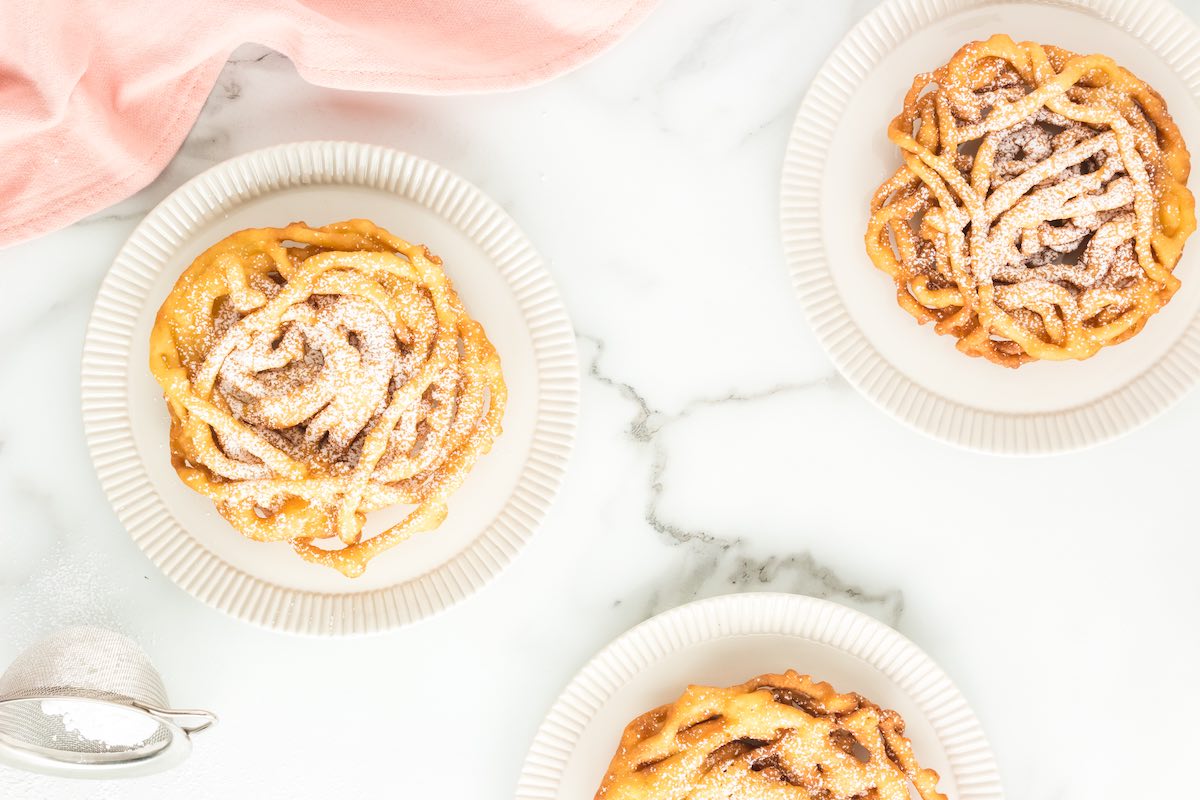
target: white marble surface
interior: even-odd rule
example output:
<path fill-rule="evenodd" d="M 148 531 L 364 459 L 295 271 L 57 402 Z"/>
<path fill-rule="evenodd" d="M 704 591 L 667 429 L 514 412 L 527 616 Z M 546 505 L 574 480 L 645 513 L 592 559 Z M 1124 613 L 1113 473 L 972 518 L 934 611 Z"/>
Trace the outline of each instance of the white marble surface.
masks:
<path fill-rule="evenodd" d="M 989 732 L 1010 797 L 1031 800 L 1166 796 L 1188 791 L 1191 756 L 1200 747 L 1197 614 L 1200 606 L 1192 445 L 1200 434 L 1200 392 L 1140 432 L 1080 455 L 1011 461 L 955 450 L 906 430 L 876 411 L 838 378 L 808 329 L 791 292 L 778 243 L 777 176 L 793 112 L 818 64 L 871 2 L 664 0 L 642 28 L 599 60 L 551 84 L 507 95 L 429 98 L 343 93 L 309 86 L 276 54 L 244 46 L 228 66 L 192 134 L 162 177 L 132 199 L 61 232 L 0 253 L 0 663 L 59 624 L 93 621 L 127 631 L 146 645 L 177 704 L 210 707 L 223 716 L 184 767 L 163 776 L 99 785 L 38 778 L 0 768 L 0 798 L 72 799 L 405 797 L 454 799 L 510 797 L 526 747 L 545 710 L 571 675 L 610 638 L 657 611 L 703 595 L 770 589 L 815 594 L 858 607 L 898 628 L 932 655 L 961 687 Z M 547 258 L 574 319 L 584 363 L 583 418 L 574 461 L 555 511 L 519 561 L 481 595 L 422 625 L 375 638 L 322 641 L 263 632 L 204 607 L 163 578 L 124 534 L 98 488 L 82 439 L 78 379 L 81 338 L 96 288 L 119 245 L 150 206 L 206 166 L 256 147 L 300 138 L 346 138 L 391 145 L 443 163 L 481 186 L 510 211 Z"/>

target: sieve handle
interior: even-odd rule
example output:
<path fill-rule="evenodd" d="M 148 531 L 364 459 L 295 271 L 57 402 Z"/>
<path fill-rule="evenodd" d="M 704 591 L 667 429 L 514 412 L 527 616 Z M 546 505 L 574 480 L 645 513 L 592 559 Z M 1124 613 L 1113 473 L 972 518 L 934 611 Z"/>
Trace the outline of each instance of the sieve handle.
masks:
<path fill-rule="evenodd" d="M 139 708 L 176 726 L 189 736 L 207 729 L 214 725 L 217 721 L 216 715 L 208 711 L 196 709 L 165 709 L 147 704 L 136 703 Z"/>

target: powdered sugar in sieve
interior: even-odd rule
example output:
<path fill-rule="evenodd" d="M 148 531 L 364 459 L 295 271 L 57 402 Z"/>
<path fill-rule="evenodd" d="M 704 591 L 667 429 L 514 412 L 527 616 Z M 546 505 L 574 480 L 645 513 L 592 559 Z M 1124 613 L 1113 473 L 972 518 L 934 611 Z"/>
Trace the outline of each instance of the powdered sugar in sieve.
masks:
<path fill-rule="evenodd" d="M 190 735 L 211 726 L 216 718 L 208 712 L 168 710 L 164 685 L 143 651 L 130 638 L 101 628 L 85 627 L 64 629 L 40 641 L 16 659 L 0 679 L 0 761 L 31 770 L 81 777 L 111 777 L 155 772 L 180 762 L 190 750 Z"/>

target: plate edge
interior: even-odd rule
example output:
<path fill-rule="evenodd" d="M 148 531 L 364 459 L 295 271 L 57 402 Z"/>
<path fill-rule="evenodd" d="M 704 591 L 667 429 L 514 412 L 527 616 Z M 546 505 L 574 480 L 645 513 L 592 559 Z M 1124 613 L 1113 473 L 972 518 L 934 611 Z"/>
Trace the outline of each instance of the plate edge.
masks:
<path fill-rule="evenodd" d="M 818 70 L 799 107 L 789 137 L 780 183 L 780 230 L 789 273 L 811 329 L 842 376 L 869 401 L 905 425 L 941 441 L 970 450 L 1005 455 L 1048 455 L 1076 451 L 1110 441 L 1139 429 L 1177 403 L 1200 379 L 1200 313 L 1195 317 L 1167 352 L 1124 386 L 1086 404 L 1048 414 L 996 413 L 955 402 L 927 389 L 898 370 L 873 347 L 849 315 L 836 288 L 824 252 L 819 201 L 822 162 L 829 149 L 833 128 L 848 98 L 885 50 L 933 19 L 995 3 L 982 0 L 884 0 L 842 38 Z M 1112 0 L 1018 0 L 1099 14 L 1145 44 L 1176 72 L 1200 103 L 1200 54 L 1193 48 L 1174 47 L 1170 59 L 1160 51 L 1169 45 L 1146 40 L 1147 31 L 1176 42 L 1193 41 L 1200 31 L 1181 11 L 1163 0 L 1143 0 L 1135 5 Z M 805 122 L 822 130 L 817 153 L 799 153 L 797 135 Z M 853 84 L 836 85 L 829 75 L 834 71 L 854 79 Z M 830 96 L 840 97 L 837 108 L 817 106 Z"/>
<path fill-rule="evenodd" d="M 307 141 L 266 147 L 220 162 L 179 186 L 145 216 L 122 246 L 102 281 L 86 330 L 81 361 L 81 402 L 85 439 L 99 481 L 117 517 L 141 549 L 172 581 L 205 603 L 245 621 L 275 630 L 312 635 L 355 635 L 389 630 L 423 619 L 464 599 L 494 579 L 509 565 L 546 517 L 565 477 L 578 425 L 580 393 L 579 362 L 574 333 L 558 288 L 536 249 L 513 219 L 482 190 L 440 165 L 392 148 L 346 141 Z M 533 343 L 538 377 L 538 410 L 530 446 L 517 485 L 496 518 L 455 557 L 404 583 L 353 594 L 302 591 L 270 584 L 221 560 L 189 534 L 154 488 L 134 444 L 128 406 L 128 364 L 136 321 L 150 286 L 191 225 L 205 224 L 227 207 L 276 188 L 317 182 L 357 185 L 398 193 L 442 216 L 488 255 L 515 296 Z M 521 514 L 511 513 L 518 493 L 522 501 Z M 420 192 L 404 193 L 415 180 Z M 529 478 L 535 462 L 538 481 Z"/>
<path fill-rule="evenodd" d="M 602 705 L 639 671 L 666 654 L 700 642 L 756 633 L 799 636 L 834 647 L 869 663 L 898 684 L 927 717 L 945 751 L 959 788 L 959 800 L 1003 800 L 1003 790 L 996 761 L 979 719 L 949 677 L 921 648 L 894 629 L 868 615 L 835 602 L 811 596 L 769 592 L 749 592 L 697 600 L 657 614 L 619 635 L 588 661 L 563 688 L 537 730 L 519 774 L 515 800 L 557 800 L 563 772 L 580 736 Z M 891 665 L 910 669 L 903 681 L 875 660 L 887 656 Z M 924 706 L 937 698 L 947 706 L 941 714 L 931 714 Z M 803 622 L 803 633 L 786 625 Z M 649 644 L 640 640 L 654 636 Z M 913 690 L 922 685 L 920 696 Z"/>

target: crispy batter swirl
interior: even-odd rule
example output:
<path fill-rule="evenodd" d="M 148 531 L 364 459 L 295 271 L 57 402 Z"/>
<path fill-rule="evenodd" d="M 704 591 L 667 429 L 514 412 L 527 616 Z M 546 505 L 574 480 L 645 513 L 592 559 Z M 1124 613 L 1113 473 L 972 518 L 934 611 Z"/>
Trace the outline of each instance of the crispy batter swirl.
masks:
<path fill-rule="evenodd" d="M 499 434 L 507 395 L 498 357 L 480 325 L 468 316 L 436 257 L 361 219 L 313 229 L 301 224 L 237 232 L 208 249 L 182 275 L 160 310 L 150 338 L 150 367 L 164 391 L 171 417 L 172 461 L 179 475 L 190 487 L 212 499 L 220 513 L 244 535 L 258 541 L 290 541 L 300 557 L 357 577 L 371 558 L 412 535 L 438 526 L 447 514 L 446 500 Z M 366 512 L 396 504 L 414 505 L 405 520 L 376 536 L 361 538 Z M 316 545 L 316 540 L 334 540 L 335 550 Z"/>
<path fill-rule="evenodd" d="M 877 267 L 895 278 L 899 305 L 921 322 L 934 321 L 937 332 L 957 337 L 959 350 L 1012 368 L 1036 359 L 1084 359 L 1137 333 L 1180 287 L 1172 272 L 1195 225 L 1193 197 L 1185 186 L 1190 170 L 1188 151 L 1159 94 L 1105 55 L 1086 56 L 998 35 L 963 46 L 943 68 L 917 76 L 887 134 L 902 150 L 904 165 L 874 193 L 866 241 L 868 253 Z"/>
<path fill-rule="evenodd" d="M 790 671 L 782 675 L 763 675 L 731 688 L 690 686 L 676 702 L 648 712 L 628 724 L 595 800 L 700 800 L 710 798 L 737 798 L 741 800 L 910 800 L 910 786 L 922 800 L 947 800 L 937 789 L 938 773 L 921 767 L 904 735 L 904 722 L 894 711 L 884 710 L 856 694 L 838 694 L 830 685 Z"/>

